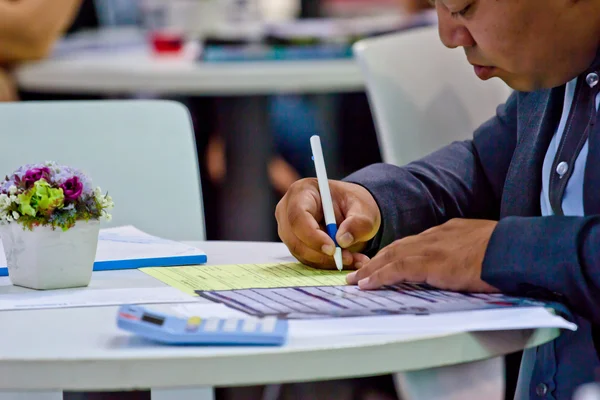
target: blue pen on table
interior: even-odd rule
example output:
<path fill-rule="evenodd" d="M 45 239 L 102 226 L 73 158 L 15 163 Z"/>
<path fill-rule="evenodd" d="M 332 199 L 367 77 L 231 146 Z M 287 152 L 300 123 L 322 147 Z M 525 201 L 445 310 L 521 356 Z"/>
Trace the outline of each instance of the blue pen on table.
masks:
<path fill-rule="evenodd" d="M 337 228 L 332 200 L 328 180 L 320 138 L 319 136 L 315 135 L 310 138 L 310 142 L 313 155 L 313 159 L 315 166 L 319 189 L 320 193 L 327 232 L 334 242 L 336 247 L 334 255 L 334 259 L 337 269 L 341 271 L 343 268 L 342 255 L 342 251 L 336 240 Z"/>

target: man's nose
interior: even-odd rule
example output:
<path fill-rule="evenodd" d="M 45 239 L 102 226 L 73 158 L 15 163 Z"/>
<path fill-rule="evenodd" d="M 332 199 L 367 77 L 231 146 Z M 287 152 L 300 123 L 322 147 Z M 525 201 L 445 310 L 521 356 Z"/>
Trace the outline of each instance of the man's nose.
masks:
<path fill-rule="evenodd" d="M 443 9 L 439 6 L 437 7 L 438 17 L 438 25 L 439 35 L 442 42 L 447 48 L 466 47 L 471 47 L 475 45 L 475 41 L 466 26 L 460 21 L 460 17 L 454 18 L 448 10 Z"/>

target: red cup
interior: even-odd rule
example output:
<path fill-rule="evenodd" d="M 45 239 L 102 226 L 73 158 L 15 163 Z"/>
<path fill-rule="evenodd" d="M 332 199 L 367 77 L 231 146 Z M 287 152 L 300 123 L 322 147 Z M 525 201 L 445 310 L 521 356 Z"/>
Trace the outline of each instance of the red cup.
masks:
<path fill-rule="evenodd" d="M 150 41 L 153 51 L 158 54 L 175 54 L 181 52 L 184 46 L 184 39 L 182 34 L 177 33 L 173 32 L 157 31 L 150 34 Z"/>

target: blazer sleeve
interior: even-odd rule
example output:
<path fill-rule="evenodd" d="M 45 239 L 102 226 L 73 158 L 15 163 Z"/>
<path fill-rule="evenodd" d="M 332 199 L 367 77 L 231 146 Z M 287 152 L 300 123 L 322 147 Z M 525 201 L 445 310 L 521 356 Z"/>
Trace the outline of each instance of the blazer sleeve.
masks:
<path fill-rule="evenodd" d="M 420 160 L 401 167 L 387 164 L 375 164 L 358 171 L 347 177 L 345 181 L 357 183 L 369 190 L 376 200 L 382 214 L 382 225 L 377 235 L 368 246 L 366 253 L 371 254 L 400 238 L 416 234 L 454 218 L 475 218 L 498 219 L 502 192 L 506 175 L 516 145 L 517 97 L 515 93 L 509 97 L 506 103 L 498 107 L 496 115 L 476 130 L 472 140 L 453 143 Z"/>
<path fill-rule="evenodd" d="M 543 298 L 561 302 L 580 315 L 596 324 L 600 324 L 600 255 L 600 216 L 578 217 L 552 217 L 508 217 L 501 220 L 497 226 L 489 243 L 483 263 L 482 279 L 504 292 Z"/>

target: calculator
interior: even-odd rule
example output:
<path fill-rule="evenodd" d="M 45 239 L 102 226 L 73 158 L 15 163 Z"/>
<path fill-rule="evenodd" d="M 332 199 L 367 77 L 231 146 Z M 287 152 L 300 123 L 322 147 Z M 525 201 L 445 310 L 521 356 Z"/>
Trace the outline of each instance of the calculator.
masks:
<path fill-rule="evenodd" d="M 197 316 L 187 318 L 153 311 L 138 305 L 123 305 L 118 309 L 117 323 L 118 327 L 147 339 L 162 343 L 176 345 L 202 345 L 213 346 L 236 345 L 250 345 L 279 346 L 285 343 L 288 331 L 288 321 L 272 317 L 258 318 L 254 317 L 240 318 L 218 318 L 214 317 L 204 318 Z"/>

